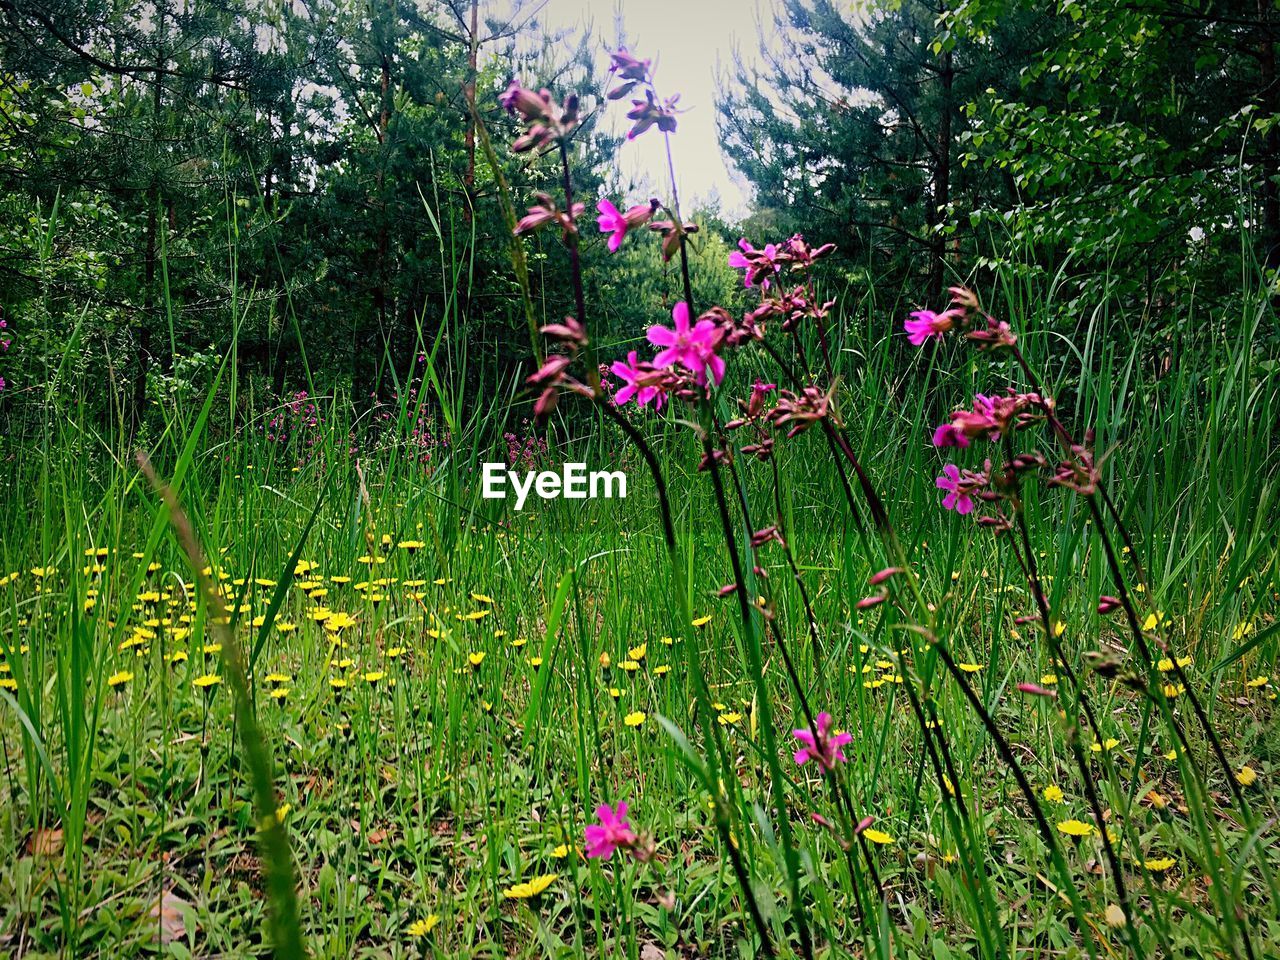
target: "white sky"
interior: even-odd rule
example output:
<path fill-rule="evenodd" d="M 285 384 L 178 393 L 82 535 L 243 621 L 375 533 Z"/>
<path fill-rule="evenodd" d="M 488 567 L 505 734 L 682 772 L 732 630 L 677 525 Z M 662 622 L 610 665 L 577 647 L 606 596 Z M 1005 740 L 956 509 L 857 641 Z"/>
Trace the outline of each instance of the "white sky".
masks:
<path fill-rule="evenodd" d="M 662 97 L 680 93 L 678 129 L 672 140 L 682 207 L 686 211 L 718 194 L 724 214 L 730 217 L 746 214 L 749 186 L 727 163 L 720 149 L 715 120 L 716 74 L 731 76 L 735 55 L 754 63 L 759 58 L 759 23 L 771 24 L 771 14 L 762 0 L 543 0 L 538 18 L 545 28 L 579 29 L 590 23 L 603 59 L 605 48 L 612 49 L 618 36 L 616 24 L 620 18 L 631 53 L 654 62 L 656 84 Z M 661 137 L 655 129 L 620 147 L 618 158 L 623 178 L 664 188 L 668 178 Z M 625 118 L 627 99 L 608 104 L 609 129 L 624 132 L 630 124 Z M 530 10 L 539 5 L 539 0 L 527 0 Z M 644 196 L 627 197 L 626 201 L 643 201 Z"/>

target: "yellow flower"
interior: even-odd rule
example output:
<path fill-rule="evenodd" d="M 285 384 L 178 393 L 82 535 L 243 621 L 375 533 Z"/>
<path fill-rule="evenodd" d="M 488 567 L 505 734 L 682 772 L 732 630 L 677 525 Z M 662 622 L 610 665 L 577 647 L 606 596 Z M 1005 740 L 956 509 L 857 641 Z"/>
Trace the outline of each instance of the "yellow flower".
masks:
<path fill-rule="evenodd" d="M 662 676 L 671 671 L 671 665 L 660 665 L 652 670 L 653 676 L 658 677 Z"/>
<path fill-rule="evenodd" d="M 1167 871 L 1177 864 L 1175 858 L 1166 857 L 1162 858 L 1148 859 L 1143 861 L 1143 866 L 1149 871 L 1158 873 Z"/>
<path fill-rule="evenodd" d="M 282 700 L 287 698 L 291 692 L 290 688 L 284 687 L 278 687 L 270 691 L 270 698 L 277 700 Z"/>
<path fill-rule="evenodd" d="M 1060 832 L 1068 836 L 1077 837 L 1083 837 L 1091 835 L 1095 829 L 1093 825 L 1076 819 L 1071 819 L 1057 823 L 1057 828 Z"/>
<path fill-rule="evenodd" d="M 398 548 L 411 552 L 425 547 L 425 543 L 423 541 L 411 540 L 406 540 L 398 543 Z"/>
<path fill-rule="evenodd" d="M 600 654 L 599 659 L 599 664 L 602 669 L 609 669 L 612 661 L 609 653 L 606 651 Z"/>
<path fill-rule="evenodd" d="M 1039 681 L 1040 685 L 1048 687 L 1056 685 L 1058 682 L 1058 678 L 1056 674 L 1049 673 L 1041 676 Z"/>
<path fill-rule="evenodd" d="M 1156 612 L 1148 615 L 1142 626 L 1143 631 L 1151 631 L 1162 623 L 1163 614 Z"/>
<path fill-rule="evenodd" d="M 281 621 L 276 623 L 275 626 L 276 630 L 280 633 L 289 633 L 296 630 L 296 626 L 294 623 Z"/>
<path fill-rule="evenodd" d="M 642 643 L 639 646 L 628 649 L 628 659 L 637 661 L 641 661 L 645 658 L 647 651 L 647 644 Z"/>
<path fill-rule="evenodd" d="M 644 723 L 647 715 L 641 711 L 635 711 L 628 714 L 624 717 L 624 724 L 629 727 L 637 727 Z"/>
<path fill-rule="evenodd" d="M 543 664 L 543 657 L 532 657 L 528 658 L 528 662 L 531 667 L 536 670 Z"/>
<path fill-rule="evenodd" d="M 868 828 L 862 832 L 861 836 L 873 843 L 880 845 L 886 845 L 893 842 L 893 837 L 888 833 L 872 828 Z"/>
<path fill-rule="evenodd" d="M 385 656 L 390 659 L 394 659 L 400 657 L 405 651 L 404 647 L 397 646 L 388 648 L 385 652 Z"/>
<path fill-rule="evenodd" d="M 122 670 L 112 674 L 107 680 L 109 687 L 113 688 L 129 682 L 133 679 L 134 675 L 132 672 Z"/>
<path fill-rule="evenodd" d="M 222 682 L 222 678 L 218 675 L 214 674 L 206 674 L 198 677 L 192 681 L 195 687 L 205 689 L 210 688 Z"/>
<path fill-rule="evenodd" d="M 977 673 L 983 669 L 982 665 L 971 663 L 959 663 L 958 665 L 961 670 L 967 673 Z"/>
<path fill-rule="evenodd" d="M 17 690 L 17 681 L 11 677 L 5 676 L 7 677 L 0 678 L 0 689 L 11 691 Z"/>
<path fill-rule="evenodd" d="M 284 683 L 288 683 L 292 681 L 292 677 L 288 674 L 275 672 L 269 674 L 264 678 L 266 682 L 275 684 Z"/>
<path fill-rule="evenodd" d="M 1058 803 L 1064 802 L 1064 794 L 1061 788 L 1056 785 L 1050 785 L 1045 788 L 1043 792 L 1044 799 L 1049 802 Z"/>
<path fill-rule="evenodd" d="M 726 712 L 718 715 L 718 721 L 721 725 L 726 726 L 732 725 L 740 722 L 742 718 L 742 714 L 737 712 Z"/>
<path fill-rule="evenodd" d="M 636 672 L 640 667 L 639 661 L 631 660 L 624 660 L 620 665 L 621 669 L 628 672 Z"/>
<path fill-rule="evenodd" d="M 1061 637 L 1065 631 L 1066 627 L 1065 623 L 1061 621 L 1057 621 L 1054 625 L 1054 637 Z"/>
<path fill-rule="evenodd" d="M 466 614 L 460 614 L 456 615 L 456 619 L 460 621 L 473 621 L 481 619 L 488 616 L 492 611 L 486 609 L 470 612 Z"/>
<path fill-rule="evenodd" d="M 331 677 L 329 680 L 329 685 L 336 690 L 340 690 L 347 687 L 348 683 L 346 679 L 341 677 Z"/>
<path fill-rule="evenodd" d="M 325 629 L 332 632 L 337 633 L 356 624 L 356 619 L 350 615 L 344 612 L 334 612 L 325 620 L 324 625 Z"/>
<path fill-rule="evenodd" d="M 468 662 L 473 669 L 478 669 L 482 663 L 486 656 L 485 652 L 473 652 L 468 655 Z"/>
<path fill-rule="evenodd" d="M 1091 750 L 1096 753 L 1109 752 L 1119 745 L 1120 740 L 1113 738 L 1108 738 L 1101 743 L 1095 742 L 1091 745 Z"/>
<path fill-rule="evenodd" d="M 1186 691 L 1185 685 L 1179 684 L 1171 684 L 1164 684 L 1162 688 L 1163 695 L 1168 699 L 1173 699 L 1180 695 Z"/>
<path fill-rule="evenodd" d="M 707 615 L 694 619 L 691 623 L 691 625 L 696 628 L 700 628 L 708 624 L 712 619 L 712 615 Z"/>
<path fill-rule="evenodd" d="M 1236 782 L 1244 786 L 1250 786 L 1257 780 L 1258 774 L 1252 767 L 1245 765 L 1235 775 Z"/>
<path fill-rule="evenodd" d="M 1174 661 L 1166 657 L 1158 660 L 1157 665 L 1157 669 L 1161 672 L 1169 672 L 1174 670 Z M 1182 657 L 1177 659 L 1176 665 L 1181 668 L 1185 668 L 1191 665 L 1193 661 L 1191 657 Z"/>
<path fill-rule="evenodd" d="M 1269 682 L 1269 677 L 1265 675 L 1261 675 L 1250 679 L 1246 683 L 1246 687 L 1252 688 L 1256 688 L 1264 686 Z"/>
<path fill-rule="evenodd" d="M 669 646 L 673 645 L 674 641 L 672 637 L 668 636 L 663 636 L 659 638 L 659 642 L 664 645 Z"/>
<path fill-rule="evenodd" d="M 417 938 L 423 938 L 429 935 L 438 923 L 440 918 L 435 914 L 430 914 L 426 917 L 416 921 L 410 925 L 407 932 L 410 937 Z"/>
<path fill-rule="evenodd" d="M 472 592 L 470 594 L 472 600 L 476 602 L 492 605 L 494 602 L 492 598 L 484 594 Z"/>
<path fill-rule="evenodd" d="M 376 684 L 385 677 L 385 673 L 381 671 L 371 671 L 363 674 L 363 679 L 370 684 Z"/>
<path fill-rule="evenodd" d="M 552 857 L 559 859 L 563 859 L 567 857 L 571 851 L 571 847 L 566 844 L 560 844 L 553 849 L 551 853 Z"/>
<path fill-rule="evenodd" d="M 608 690 L 609 695 L 615 700 L 619 698 L 621 692 L 619 688 L 614 687 L 610 687 Z"/>
<path fill-rule="evenodd" d="M 277 821 L 282 823 L 288 815 L 291 810 L 291 804 L 286 802 L 277 807 L 275 814 Z"/>
<path fill-rule="evenodd" d="M 529 881 L 516 884 L 504 891 L 504 897 L 511 899 L 529 899 L 541 895 L 559 877 L 555 873 L 538 876 Z"/>

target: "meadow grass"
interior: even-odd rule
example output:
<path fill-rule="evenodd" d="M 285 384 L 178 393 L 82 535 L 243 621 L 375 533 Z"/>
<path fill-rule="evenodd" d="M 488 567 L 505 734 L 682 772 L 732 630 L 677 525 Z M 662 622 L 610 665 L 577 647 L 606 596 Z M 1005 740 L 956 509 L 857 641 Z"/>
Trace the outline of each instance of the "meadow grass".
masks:
<path fill-rule="evenodd" d="M 167 507 L 136 467 L 133 445 L 87 415 L 89 387 L 54 375 L 42 422 L 4 442 L 1 782 L 0 946 L 14 956 L 248 955 L 283 950 L 259 834 L 287 836 L 297 887 L 297 932 L 313 956 L 559 956 L 750 955 L 759 950 L 914 957 L 1148 954 L 1272 956 L 1278 949 L 1272 785 L 1276 769 L 1276 376 L 1256 334 L 1273 317 L 1262 295 L 1243 291 L 1234 314 L 1187 319 L 1178 342 L 1154 343 L 1105 303 L 1071 327 L 1062 323 L 1053 290 L 997 281 L 984 297 L 1019 327 L 1022 345 L 1073 430 L 1095 429 L 1104 477 L 1147 570 L 1135 603 L 1192 681 L 1235 774 L 1248 785 L 1228 781 L 1182 697 L 1168 701 L 1192 754 L 1182 754 L 1169 722 L 1118 673 L 1083 668 L 1129 649 L 1122 624 L 1095 611 L 1112 578 L 1083 497 L 1058 489 L 1027 497 L 1028 533 L 1063 650 L 1082 671 L 1105 740 L 1081 742 L 1136 916 L 1116 924 L 1117 885 L 1080 777 L 1055 700 L 1019 694 L 1017 683 L 1064 683 L 1038 626 L 1026 579 L 992 537 L 940 507 L 931 426 L 976 390 L 1024 380 L 1010 361 L 946 345 L 928 355 L 902 349 L 900 304 L 866 291 L 841 291 L 839 321 L 830 325 L 841 412 L 859 460 L 876 483 L 958 675 L 928 652 L 904 669 L 904 632 L 861 601 L 881 560 L 854 523 L 835 464 L 815 431 L 781 446 L 771 471 L 743 467 L 726 476 L 758 517 L 782 516 L 806 598 L 781 553 L 761 554 L 775 631 L 744 630 L 733 598 L 716 595 L 733 577 L 711 485 L 697 472 L 698 442 L 671 416 L 639 418 L 667 473 L 676 545 L 667 551 L 646 467 L 617 426 L 583 408 L 552 421 L 543 452 L 514 388 L 442 331 L 408 385 L 372 424 L 353 421 L 341 392 L 291 402 L 241 396 L 234 345 L 201 396 L 176 396 L 144 447 L 187 517 L 229 611 L 224 626 L 200 589 Z M 479 462 L 506 459 L 509 432 L 537 463 L 619 464 L 631 477 L 627 500 L 531 501 L 523 512 L 479 496 Z M 809 701 L 853 734 L 839 782 L 791 761 L 792 727 L 807 727 L 778 639 Z M 583 857 L 583 829 L 597 804 L 621 802 L 657 852 L 647 860 Z M 1049 822 L 1092 825 L 1052 860 L 975 698 L 1018 759 Z M 256 735 L 246 744 L 227 644 L 242 650 Z M 254 812 L 254 743 L 274 770 L 275 813 Z M 918 710 L 945 736 L 946 781 L 934 777 Z M 875 819 L 851 848 L 838 824 L 835 811 Z M 757 372 L 745 360 L 717 396 L 741 395 Z"/>

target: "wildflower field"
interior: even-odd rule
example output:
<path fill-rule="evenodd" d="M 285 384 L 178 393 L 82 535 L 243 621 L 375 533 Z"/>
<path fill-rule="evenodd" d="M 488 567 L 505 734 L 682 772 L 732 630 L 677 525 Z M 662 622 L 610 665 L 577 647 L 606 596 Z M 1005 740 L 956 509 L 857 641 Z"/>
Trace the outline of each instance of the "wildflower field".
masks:
<path fill-rule="evenodd" d="M 417 247 L 386 231 L 365 237 L 379 257 L 333 279 L 304 263 L 333 225 L 292 226 L 294 212 L 225 178 L 198 229 L 150 197 L 148 281 L 135 290 L 151 320 L 141 384 L 115 367 L 130 315 L 103 304 L 111 269 L 77 288 L 84 210 L 31 190 L 31 286 L 3 286 L 0 426 L 0 955 L 18 957 L 744 957 L 1059 958 L 1279 956 L 1280 341 L 1276 335 L 1277 273 L 1241 162 L 1195 196 L 1218 197 L 1236 182 L 1210 264 L 1180 252 L 1144 291 L 1121 282 L 1109 232 L 1083 266 L 1011 232 L 936 248 L 923 227 L 922 264 L 877 265 L 842 234 L 760 201 L 740 225 L 680 205 L 683 105 L 648 52 L 610 43 L 601 70 L 551 71 L 542 53 L 486 67 L 472 4 L 437 22 L 471 30 L 469 70 L 439 71 L 462 92 L 456 127 L 437 135 L 441 165 L 469 156 L 471 180 L 415 181 Z M 432 281 L 377 300 L 352 339 L 351 369 L 334 372 L 332 327 L 396 256 L 430 263 Z M 662 157 L 644 192 L 597 174 L 595 152 L 646 139 Z M 935 62 L 993 27 L 978 11 L 920 14 Z M 345 145 L 377 152 L 421 122 L 407 65 L 394 112 L 383 61 L 381 137 Z M 148 84 L 195 69 L 175 51 L 155 75 L 110 71 L 93 49 L 94 84 Z M 5 74 L 4 116 L 36 119 L 30 87 Z M 66 55 L 92 43 L 0 6 Z M 571 464 L 610 475 L 609 494 L 568 495 Z M 1132 43 L 1134 25 L 1093 12 L 1082 22 Z M 871 32 L 915 9 L 904 3 L 849 27 Z M 307 189 L 351 200 L 350 185 L 314 173 Z M 487 496 L 484 465 L 500 465 L 509 496 Z M 262 367 L 263 328 L 291 359 Z M 389 319 L 413 294 L 408 336 Z M 1018 216 L 1060 218 L 1065 208 L 1029 205 Z M 1064 3 L 1064 49 L 1082 28 Z M 184 270 L 219 292 L 210 308 Z M 26 141 L 0 139 L 10 160 Z"/>

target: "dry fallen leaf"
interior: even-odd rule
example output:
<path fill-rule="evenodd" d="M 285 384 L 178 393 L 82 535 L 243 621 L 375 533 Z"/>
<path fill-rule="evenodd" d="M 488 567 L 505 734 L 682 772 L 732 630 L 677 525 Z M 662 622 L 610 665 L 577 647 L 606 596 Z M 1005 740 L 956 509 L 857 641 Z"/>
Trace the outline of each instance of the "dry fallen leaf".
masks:
<path fill-rule="evenodd" d="M 52 857 L 58 855 L 63 849 L 63 831 L 59 828 L 51 828 L 49 829 L 38 829 L 32 835 L 29 842 L 29 851 L 32 855 Z"/>
<path fill-rule="evenodd" d="M 186 930 L 183 909 L 188 906 L 187 902 L 170 890 L 165 890 L 157 902 L 153 903 L 148 913 L 151 918 L 158 921 L 157 926 L 158 936 L 162 944 L 185 938 Z"/>

